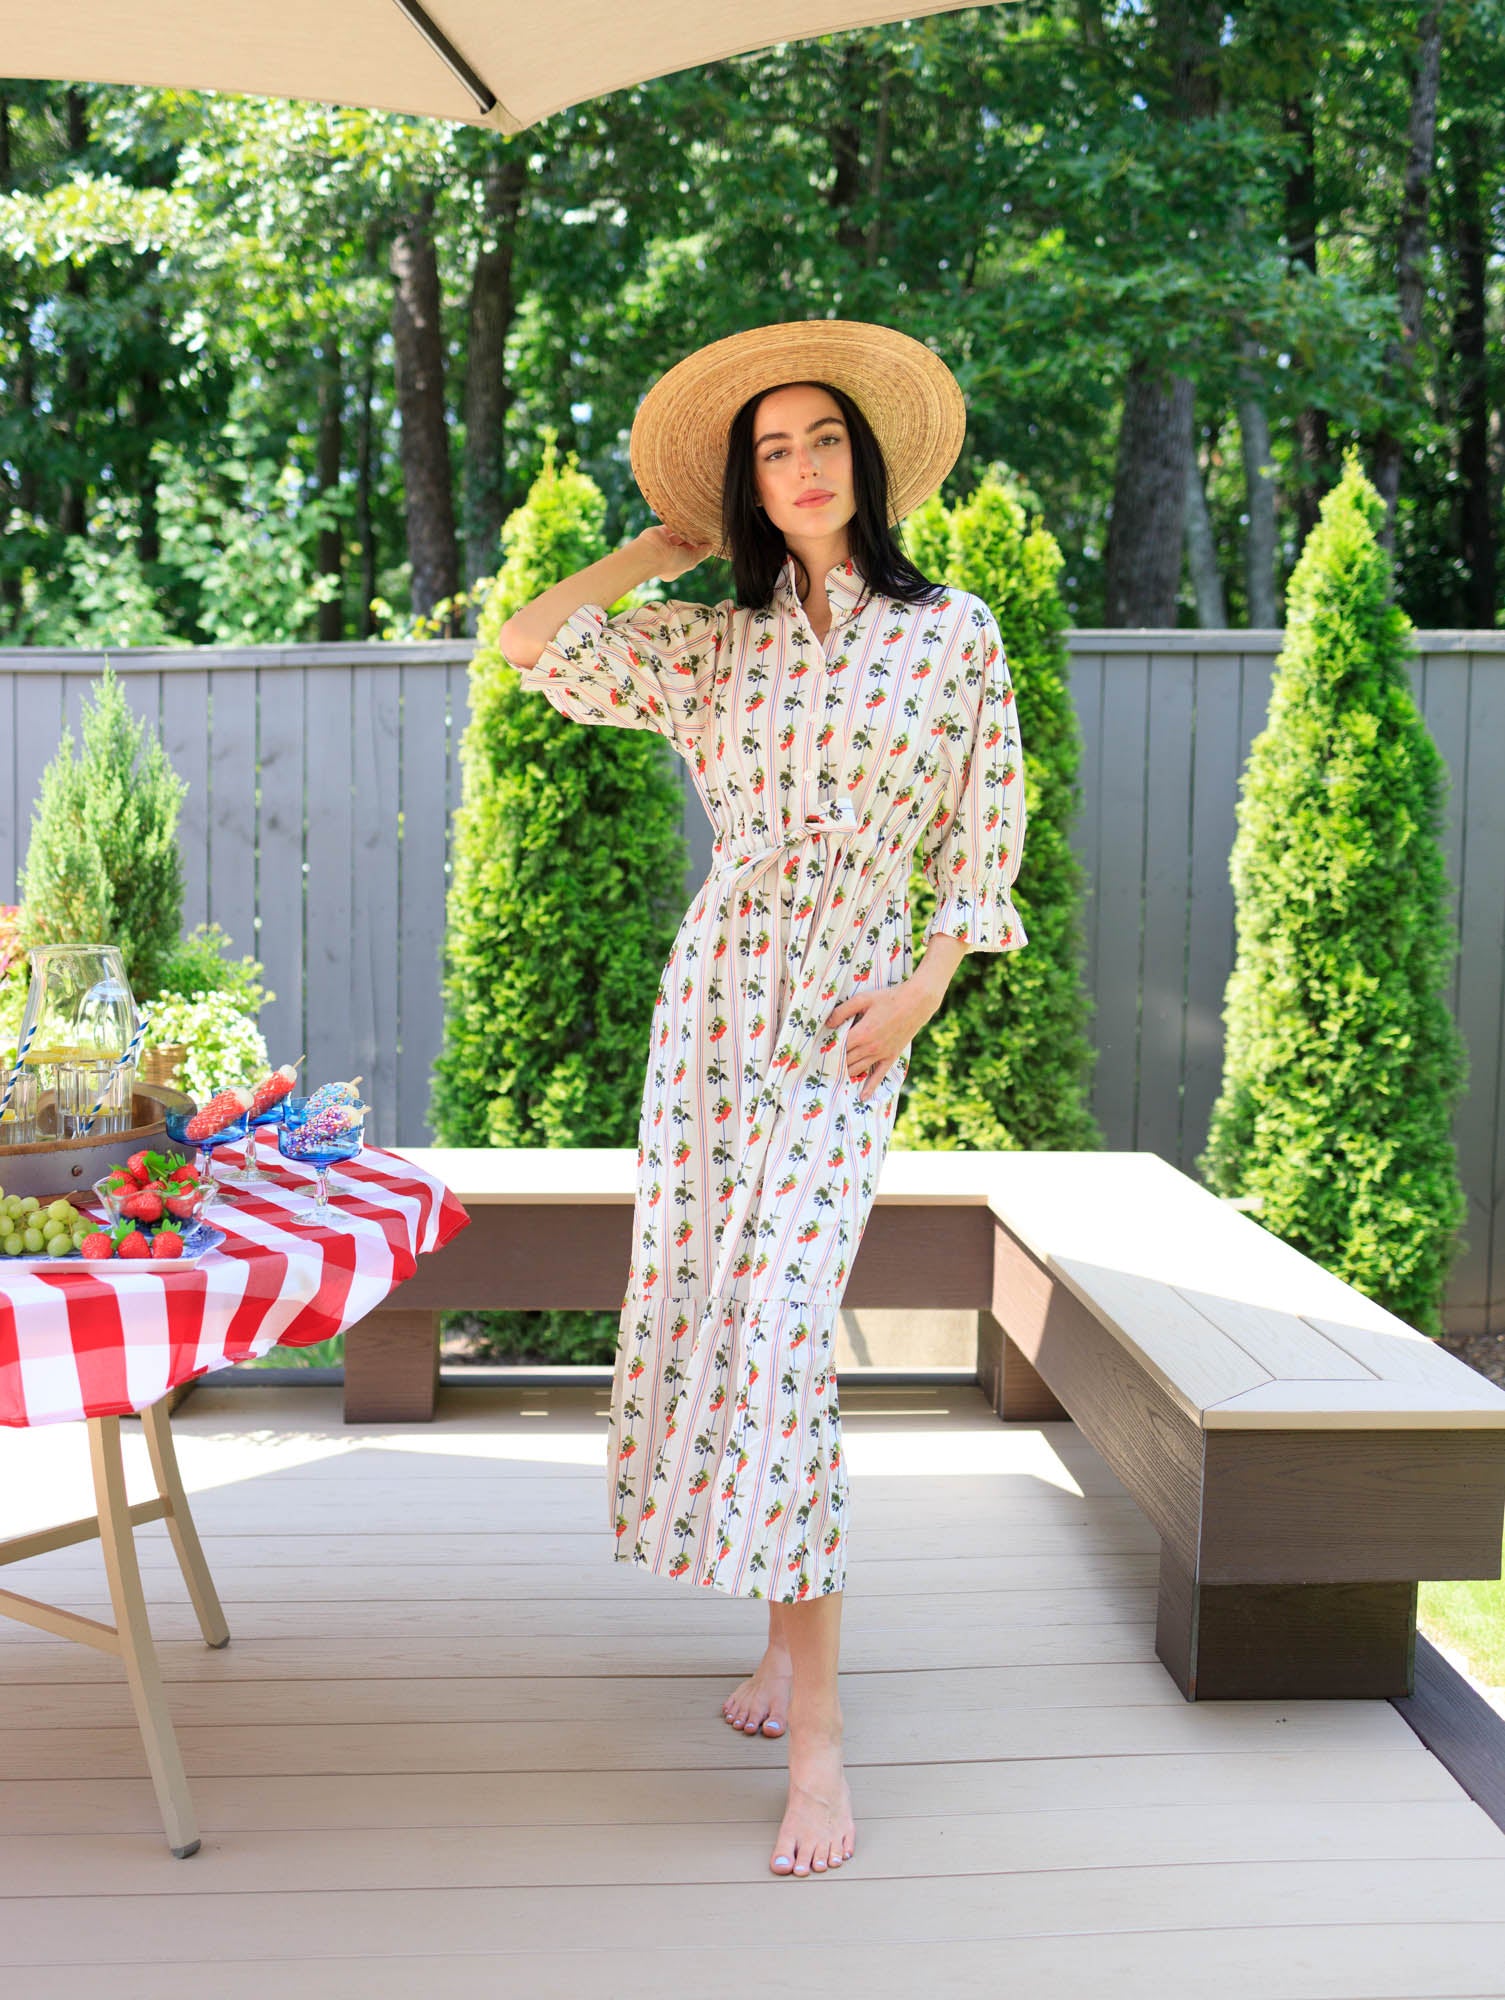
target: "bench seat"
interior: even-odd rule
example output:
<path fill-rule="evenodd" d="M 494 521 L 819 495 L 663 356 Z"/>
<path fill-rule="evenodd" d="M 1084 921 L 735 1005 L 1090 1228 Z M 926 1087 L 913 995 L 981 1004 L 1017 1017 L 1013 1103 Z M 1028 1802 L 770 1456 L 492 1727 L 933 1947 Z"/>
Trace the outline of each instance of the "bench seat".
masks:
<path fill-rule="evenodd" d="M 1499 1576 L 1505 1500 L 1505 1392 L 1152 1153 L 891 1152 L 846 1291 L 847 1305 L 976 1309 L 979 1379 L 1005 1421 L 1074 1421 L 1154 1525 L 1162 1538 L 1156 1650 L 1187 1698 L 1395 1696 L 1412 1692 L 1418 1581 Z M 430 1416 L 437 1365 L 436 1311 L 443 1307 L 620 1307 L 637 1170 L 632 1149 L 399 1149 L 448 1183 L 472 1214 L 472 1225 L 348 1336 L 345 1413 L 354 1420 Z"/>

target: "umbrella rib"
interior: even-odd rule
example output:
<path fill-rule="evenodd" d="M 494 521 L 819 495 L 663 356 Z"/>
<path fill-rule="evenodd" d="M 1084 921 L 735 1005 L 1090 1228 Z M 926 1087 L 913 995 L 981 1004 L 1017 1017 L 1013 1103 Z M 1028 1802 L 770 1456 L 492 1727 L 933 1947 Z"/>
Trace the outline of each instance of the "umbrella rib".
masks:
<path fill-rule="evenodd" d="M 473 99 L 480 114 L 489 113 L 498 103 L 497 97 L 477 74 L 417 0 L 394 0 L 394 4 Z"/>

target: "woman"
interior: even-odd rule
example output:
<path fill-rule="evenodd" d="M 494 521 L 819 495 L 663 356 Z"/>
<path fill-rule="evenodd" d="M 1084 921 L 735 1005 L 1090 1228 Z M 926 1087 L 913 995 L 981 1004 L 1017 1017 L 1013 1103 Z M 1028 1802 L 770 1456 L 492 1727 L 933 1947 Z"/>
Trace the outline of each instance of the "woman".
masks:
<path fill-rule="evenodd" d="M 938 487 L 960 451 L 966 414 L 954 377 L 928 348 L 886 327 L 815 320 L 760 328 L 714 343 L 673 367 L 644 398 L 631 434 L 633 472 L 663 524 L 544 592 L 505 623 L 501 652 L 567 718 L 658 730 L 687 761 L 716 833 L 712 871 L 682 923 L 656 996 L 639 1134 L 634 1250 L 622 1312 L 610 1437 L 610 1506 L 618 1559 L 715 1589 L 769 1599 L 768 1650 L 722 1711 L 743 1732 L 789 1736 L 789 1798 L 769 1866 L 799 1876 L 839 1867 L 855 1852 L 837 1680 L 848 1496 L 833 1362 L 837 1311 L 872 1203 L 915 1033 L 933 1016 L 965 951 L 1017 949 L 1027 941 L 1010 897 L 1025 829 L 1022 760 L 1007 667 L 992 612 L 975 598 L 926 581 L 902 553 L 892 525 Z M 737 597 L 709 606 L 669 599 L 610 617 L 603 608 L 653 577 L 669 582 L 718 549 L 731 556 Z M 914 966 L 908 886 L 915 853 L 937 895 L 920 965 Z"/>

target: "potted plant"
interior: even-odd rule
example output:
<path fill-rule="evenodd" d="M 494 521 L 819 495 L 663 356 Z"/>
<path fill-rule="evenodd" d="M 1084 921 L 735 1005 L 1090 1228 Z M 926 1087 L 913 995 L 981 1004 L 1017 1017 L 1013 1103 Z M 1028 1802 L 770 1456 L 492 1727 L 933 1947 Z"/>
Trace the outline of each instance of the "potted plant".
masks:
<path fill-rule="evenodd" d="M 140 1073 L 145 1081 L 176 1085 L 195 1096 L 211 1094 L 215 1088 L 253 1080 L 267 1069 L 267 1050 L 255 1020 L 261 1006 L 274 996 L 263 987 L 263 966 L 251 956 L 230 960 L 231 940 L 219 925 L 203 923 L 185 936 L 163 964 L 156 993 L 145 1002 L 150 1021 L 141 1054 Z"/>

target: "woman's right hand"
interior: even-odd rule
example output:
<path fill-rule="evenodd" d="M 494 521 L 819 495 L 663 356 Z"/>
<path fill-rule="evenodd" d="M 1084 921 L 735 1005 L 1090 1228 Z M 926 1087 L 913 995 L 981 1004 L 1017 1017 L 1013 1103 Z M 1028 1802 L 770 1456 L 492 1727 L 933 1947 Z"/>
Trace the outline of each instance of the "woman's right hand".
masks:
<path fill-rule="evenodd" d="M 678 577 L 704 560 L 713 552 L 714 544 L 709 542 L 696 542 L 663 524 L 655 524 L 637 535 L 634 545 L 652 565 L 649 574 L 667 582 Z"/>

